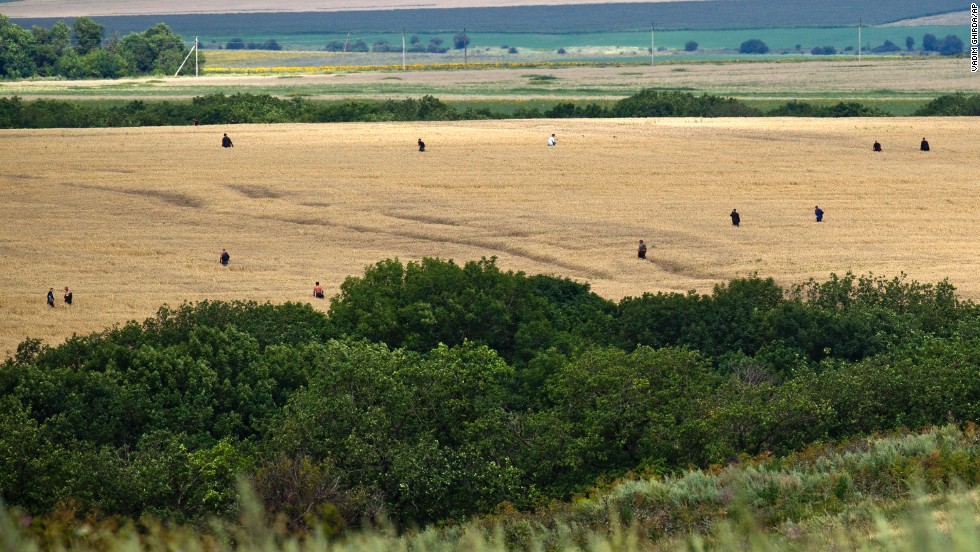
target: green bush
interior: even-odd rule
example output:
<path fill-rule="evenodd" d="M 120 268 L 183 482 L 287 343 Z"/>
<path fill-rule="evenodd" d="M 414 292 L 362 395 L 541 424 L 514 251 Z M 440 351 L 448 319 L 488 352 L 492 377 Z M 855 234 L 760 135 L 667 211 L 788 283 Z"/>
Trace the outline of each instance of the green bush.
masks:
<path fill-rule="evenodd" d="M 968 96 L 962 93 L 957 93 L 950 95 L 943 95 L 931 101 L 919 109 L 915 113 L 916 116 L 980 116 L 980 95 L 974 95 Z"/>

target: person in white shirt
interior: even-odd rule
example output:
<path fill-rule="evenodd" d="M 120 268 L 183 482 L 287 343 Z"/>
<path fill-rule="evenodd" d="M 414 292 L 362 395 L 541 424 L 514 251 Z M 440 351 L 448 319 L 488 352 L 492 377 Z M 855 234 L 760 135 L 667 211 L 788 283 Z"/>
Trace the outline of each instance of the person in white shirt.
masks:
<path fill-rule="evenodd" d="M 551 134 L 551 135 L 548 139 L 548 146 L 556 146 L 557 143 L 555 134 Z"/>

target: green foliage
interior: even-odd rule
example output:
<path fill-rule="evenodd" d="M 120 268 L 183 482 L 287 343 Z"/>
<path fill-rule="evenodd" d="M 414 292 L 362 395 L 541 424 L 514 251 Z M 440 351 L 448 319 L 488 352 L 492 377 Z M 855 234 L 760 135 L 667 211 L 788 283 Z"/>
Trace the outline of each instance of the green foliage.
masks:
<path fill-rule="evenodd" d="M 933 100 L 915 112 L 915 116 L 980 116 L 980 95 L 974 95 L 968 96 L 962 93 L 941 96 Z"/>
<path fill-rule="evenodd" d="M 739 52 L 743 54 L 765 54 L 769 52 L 769 47 L 762 40 L 756 39 L 750 39 L 740 43 Z"/>
<path fill-rule="evenodd" d="M 114 515 L 194 522 L 235 513 L 239 476 L 249 480 L 271 516 L 294 532 L 338 534 L 367 520 L 390 519 L 403 528 L 539 506 L 635 471 L 665 475 L 749 455 L 786 454 L 814 442 L 980 417 L 980 308 L 959 301 L 949 283 L 931 284 L 848 274 L 783 289 L 772 280 L 752 276 L 717 285 L 710 294 L 649 294 L 610 303 L 572 280 L 501 271 L 493 258 L 465 264 L 427 258 L 417 262 L 381 261 L 343 283 L 327 317 L 306 305 L 208 302 L 161 308 L 155 317 L 69 340 L 54 348 L 28 338 L 0 367 L 0 496 L 34 516 L 70 510 L 72 518 Z M 812 501 L 825 501 L 830 512 L 840 501 L 881 487 L 893 496 L 924 468 L 909 459 L 889 466 L 889 479 L 872 475 L 882 466 L 828 476 L 756 474 L 747 481 L 767 523 L 801 518 Z M 653 533 L 700 528 L 694 521 L 717 515 L 727 491 L 701 474 L 681 477 L 696 495 L 682 499 L 691 509 L 671 509 L 663 496 L 684 496 L 661 488 L 618 503 L 628 523 L 650 514 Z M 973 457 L 959 453 L 929 461 L 928 484 L 942 485 L 953 477 L 980 482 Z M 580 511 L 567 522 L 587 527 L 601 517 Z M 781 478 L 803 482 L 804 494 L 787 495 Z"/>
<path fill-rule="evenodd" d="M 660 91 L 652 89 L 646 89 L 634 95 L 619 101 L 611 110 L 611 115 L 615 117 L 739 117 L 760 115 L 759 111 L 746 105 L 735 99 L 708 95 L 696 96 L 690 93 L 673 91 Z"/>
<path fill-rule="evenodd" d="M 396 260 L 383 261 L 366 269 L 363 278 L 349 277 L 341 286 L 341 293 L 331 300 L 331 320 L 340 334 L 364 338 L 398 348 L 426 351 L 440 344 L 456 345 L 469 340 L 485 344 L 509 361 L 529 359 L 537 351 L 553 347 L 569 350 L 574 334 L 585 332 L 599 335 L 606 323 L 610 304 L 589 292 L 587 285 L 544 276 L 526 277 L 523 273 L 503 272 L 496 267 L 495 257 L 459 266 L 452 262 L 428 259 L 403 265 Z"/>
<path fill-rule="evenodd" d="M 174 33 L 162 22 L 140 33 L 132 33 L 121 40 L 104 46 L 104 27 L 87 17 L 76 18 L 71 29 L 62 21 L 54 23 L 49 30 L 36 25 L 29 31 L 11 23 L 9 19 L 0 14 L 0 77 L 19 78 L 38 76 L 57 76 L 72 79 L 97 78 L 114 78 L 133 75 L 174 73 L 188 51 L 180 36 Z"/>
<path fill-rule="evenodd" d="M 782 106 L 773 109 L 766 113 L 767 116 L 814 117 L 886 117 L 890 115 L 878 108 L 866 106 L 857 102 L 842 102 L 829 106 L 820 106 L 795 100 L 791 100 Z"/>
<path fill-rule="evenodd" d="M 38 71 L 34 61 L 34 37 L 30 32 L 10 22 L 9 18 L 0 13 L 0 78 L 21 78 L 33 75 Z"/>
<path fill-rule="evenodd" d="M 283 99 L 268 95 L 236 94 L 228 96 L 221 94 L 196 97 L 190 102 L 152 101 L 135 100 L 121 105 L 87 104 L 54 100 L 21 101 L 18 97 L 0 98 L 0 128 L 65 128 L 188 125 L 196 118 L 202 124 L 303 122 L 308 123 L 372 121 L 439 121 L 507 118 L 539 118 L 678 117 L 762 116 L 760 111 L 732 98 L 648 89 L 619 101 L 608 109 L 595 103 L 581 105 L 563 101 L 546 110 L 518 108 L 510 116 L 470 107 L 462 111 L 432 96 L 404 100 L 327 102 L 299 98 Z M 128 59 L 112 50 L 100 49 L 80 57 L 70 49 L 60 57 L 52 71 L 73 78 L 122 76 L 131 72 Z M 879 109 L 851 102 L 827 106 L 792 101 L 767 113 L 772 116 L 845 117 L 878 117 L 888 115 Z M 972 109 L 977 100 L 943 96 L 936 102 L 940 107 L 921 113 L 942 115 L 942 110 Z M 536 79 L 532 83 L 547 82 Z"/>

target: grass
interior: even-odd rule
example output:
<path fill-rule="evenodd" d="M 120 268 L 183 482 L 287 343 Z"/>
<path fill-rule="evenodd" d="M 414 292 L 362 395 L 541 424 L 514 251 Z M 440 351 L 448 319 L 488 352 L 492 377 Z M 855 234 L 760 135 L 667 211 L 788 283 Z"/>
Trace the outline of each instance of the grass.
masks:
<path fill-rule="evenodd" d="M 980 85 L 964 67 L 964 59 L 933 59 L 817 60 L 805 62 L 664 62 L 653 67 L 641 64 L 574 67 L 538 67 L 532 75 L 527 68 L 493 68 L 428 71 L 398 69 L 382 71 L 332 72 L 325 70 L 292 74 L 281 71 L 255 75 L 209 75 L 198 78 L 129 79 L 118 81 L 60 81 L 41 79 L 32 81 L 0 82 L 0 94 L 8 96 L 77 98 L 187 98 L 214 93 L 234 93 L 240 91 L 278 95 L 300 94 L 319 99 L 368 98 L 400 98 L 430 94 L 445 100 L 458 100 L 551 98 L 565 100 L 619 99 L 647 87 L 726 95 L 755 100 L 819 99 L 927 100 L 942 94 L 957 92 L 980 93 Z M 221 56 L 208 53 L 216 67 L 229 61 Z M 314 63 L 336 63 L 335 58 L 325 58 Z M 532 80 L 534 74 L 553 78 Z M 279 78 L 287 73 L 291 78 Z"/>
<path fill-rule="evenodd" d="M 980 299 L 973 206 L 979 199 L 973 154 L 980 146 L 980 122 L 972 118 L 845 120 L 752 119 L 522 120 L 482 122 L 291 125 L 20 131 L 0 131 L 5 162 L 0 174 L 0 231 L 5 270 L 0 275 L 0 352 L 9 352 L 28 335 L 54 341 L 131 319 L 151 316 L 161 304 L 204 299 L 305 300 L 314 279 L 334 294 L 345 277 L 380 259 L 434 256 L 464 260 L 496 255 L 504 268 L 558 274 L 589 282 L 598 293 L 613 298 L 653 291 L 707 290 L 717 282 L 758 272 L 787 284 L 849 270 L 935 281 L 948 276 L 966 298 Z M 48 287 L 74 289 L 75 305 L 50 309 L 43 304 Z M 649 263 L 637 263 L 632 248 L 640 237 L 653 244 Z M 734 206 L 744 215 L 742 228 L 731 229 L 727 216 Z M 221 268 L 215 260 L 222 246 L 232 253 L 231 267 Z M 228 132 L 237 147 L 225 151 L 217 146 L 222 132 Z M 814 203 L 828 212 L 822 225 L 811 222 Z M 930 138 L 934 151 L 924 155 L 917 150 L 922 135 Z M 878 138 L 885 153 L 872 156 L 869 145 Z M 555 132 L 560 147 L 544 147 L 546 136 Z M 428 143 L 425 155 L 413 147 L 420 136 Z"/>
<path fill-rule="evenodd" d="M 692 40 L 698 43 L 700 49 L 725 49 L 737 52 L 741 43 L 750 39 L 760 39 L 776 50 L 796 50 L 797 45 L 801 46 L 800 51 L 808 53 L 815 46 L 834 46 L 840 51 L 849 46 L 857 48 L 857 25 L 826 27 L 794 27 L 726 30 L 658 30 L 655 35 L 656 45 L 671 50 L 683 50 L 686 42 Z M 550 52 L 553 56 L 558 48 L 564 48 L 570 53 L 565 56 L 574 57 L 575 50 L 599 47 L 604 48 L 640 48 L 645 50 L 650 44 L 649 29 L 639 31 L 548 33 L 523 32 L 513 33 L 492 33 L 468 32 L 471 49 L 498 48 L 503 45 Z M 251 28 L 249 33 L 219 34 L 192 32 L 186 36 L 200 35 L 210 54 L 233 38 L 241 38 L 246 42 L 262 43 L 270 39 L 275 39 L 288 50 L 320 50 L 330 41 L 345 42 L 347 34 L 310 32 L 283 34 Z M 919 46 L 924 34 L 931 34 L 941 37 L 951 34 L 958 35 L 965 44 L 969 43 L 969 23 L 965 17 L 959 26 L 925 26 L 887 27 L 865 26 L 862 30 L 862 40 L 866 49 L 879 45 L 888 39 L 904 49 L 906 36 L 912 36 Z M 400 48 L 402 34 L 393 32 L 385 33 L 360 32 L 352 34 L 351 40 L 364 40 L 369 46 L 380 40 Z M 424 43 L 435 37 L 443 39 L 445 44 L 451 44 L 454 32 L 444 33 L 413 33 Z"/>
<path fill-rule="evenodd" d="M 934 428 L 921 433 L 875 436 L 837 445 L 815 445 L 786 458 L 741 458 L 730 466 L 688 471 L 676 476 L 622 481 L 572 503 L 546 505 L 535 512 L 520 513 L 503 503 L 496 514 L 481 519 L 400 532 L 387 526 L 333 536 L 329 529 L 302 536 L 287 534 L 280 525 L 269 522 L 250 490 L 243 488 L 239 520 L 215 522 L 207 533 L 176 525 L 161 526 L 148 519 L 138 521 L 142 529 L 110 519 L 104 522 L 58 514 L 34 521 L 16 514 L 0 515 L 0 547 L 6 550 L 66 549 L 112 551 L 118 550 L 361 551 L 394 550 L 438 551 L 577 550 L 599 552 L 736 550 L 745 552 L 847 550 L 980 552 L 980 501 L 976 490 L 962 483 L 961 476 L 976 482 L 978 449 L 976 426 Z"/>

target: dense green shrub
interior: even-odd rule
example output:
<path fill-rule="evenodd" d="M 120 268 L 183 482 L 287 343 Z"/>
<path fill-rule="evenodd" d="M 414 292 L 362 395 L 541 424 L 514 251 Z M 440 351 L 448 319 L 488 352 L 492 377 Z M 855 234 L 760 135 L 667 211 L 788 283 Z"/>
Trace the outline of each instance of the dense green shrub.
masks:
<path fill-rule="evenodd" d="M 951 95 L 943 95 L 931 101 L 919 109 L 915 113 L 916 116 L 980 116 L 980 95 L 974 95 L 968 96 L 962 93 L 956 93 Z"/>
<path fill-rule="evenodd" d="M 0 496 L 35 515 L 69 503 L 80 512 L 194 521 L 232 512 L 237 496 L 235 476 L 247 476 L 268 508 L 298 532 L 323 523 L 335 532 L 383 516 L 401 525 L 424 524 L 495 511 L 505 503 L 525 510 L 637 470 L 660 475 L 751 454 L 788 453 L 811 442 L 980 417 L 980 308 L 958 301 L 951 286 L 846 274 L 783 289 L 771 279 L 749 277 L 718 285 L 708 294 L 648 294 L 611 303 L 570 279 L 501 271 L 493 259 L 464 264 L 427 258 L 417 262 L 382 261 L 345 281 L 326 316 L 307 305 L 208 302 L 161 309 L 154 318 L 71 339 L 54 348 L 28 338 L 0 367 Z M 785 512 L 797 512 L 803 502 L 788 502 Z M 268 104 L 288 110 L 291 101 Z"/>
<path fill-rule="evenodd" d="M 706 95 L 698 96 L 684 92 L 645 89 L 634 95 L 619 101 L 610 111 L 613 117 L 733 117 L 756 116 L 762 113 L 735 99 Z"/>
<path fill-rule="evenodd" d="M 769 48 L 762 40 L 756 39 L 751 39 L 741 43 L 739 50 L 740 53 L 747 54 L 765 54 L 769 52 Z"/>
<path fill-rule="evenodd" d="M 890 115 L 878 108 L 866 106 L 857 102 L 842 102 L 829 106 L 820 106 L 795 100 L 791 100 L 782 106 L 773 109 L 766 113 L 767 116 L 825 117 L 885 117 Z"/>
<path fill-rule="evenodd" d="M 84 17 L 75 18 L 71 29 L 63 22 L 57 22 L 49 29 L 37 25 L 28 31 L 10 22 L 7 17 L 0 15 L 0 78 L 21 78 L 37 76 L 58 76 L 71 79 L 106 78 L 148 74 L 173 74 L 189 51 L 179 35 L 174 34 L 167 25 L 159 23 L 140 33 L 132 33 L 119 40 L 104 44 L 104 27 L 92 20 Z M 206 61 L 199 54 L 198 63 L 202 64 Z"/>

